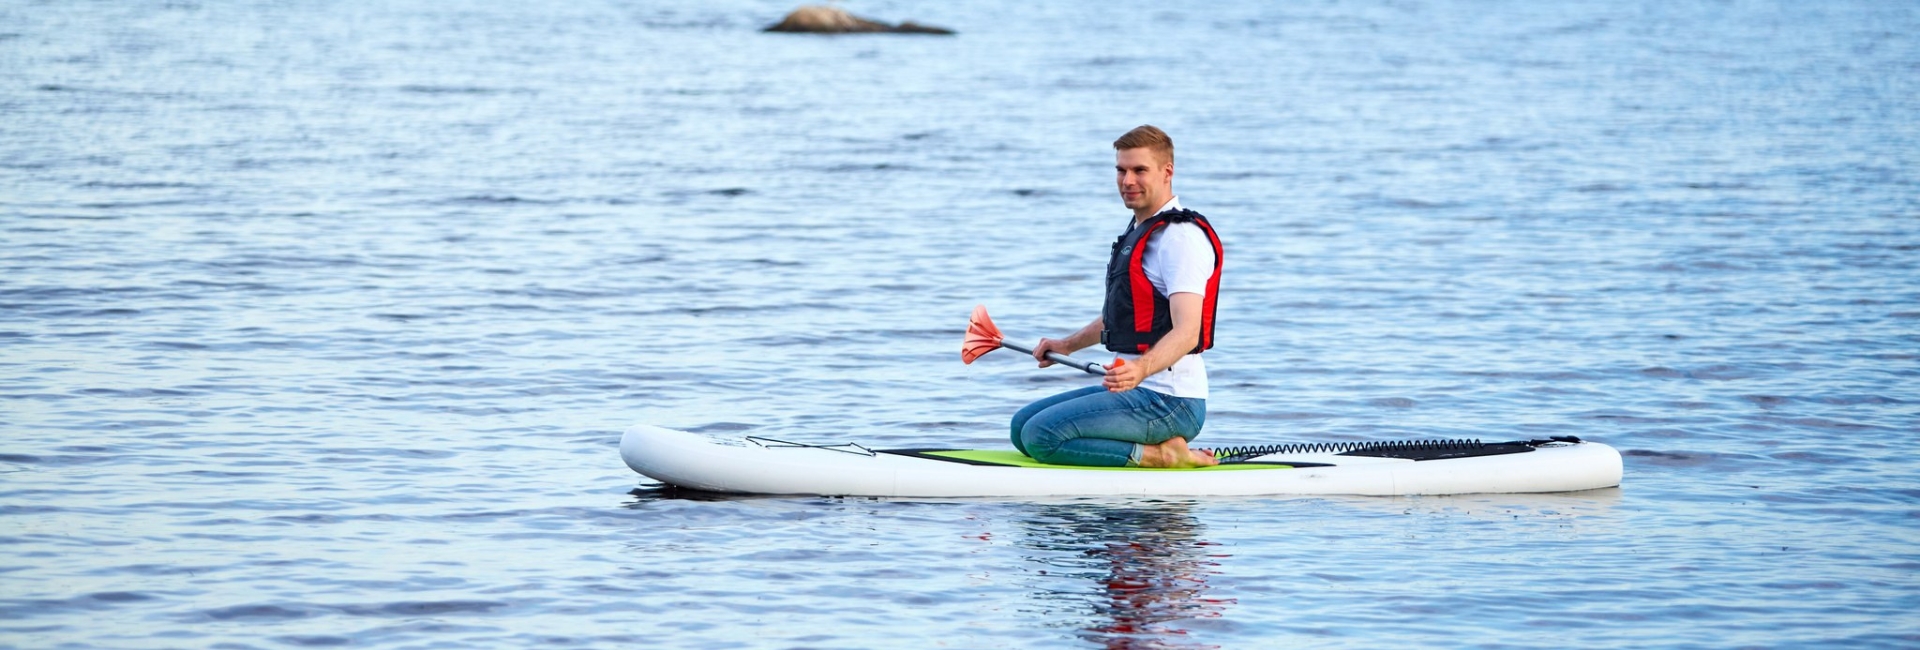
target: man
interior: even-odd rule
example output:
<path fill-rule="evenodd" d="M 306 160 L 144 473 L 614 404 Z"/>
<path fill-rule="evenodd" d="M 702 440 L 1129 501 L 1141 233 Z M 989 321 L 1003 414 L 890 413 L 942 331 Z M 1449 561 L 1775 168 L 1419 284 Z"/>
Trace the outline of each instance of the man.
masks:
<path fill-rule="evenodd" d="M 1033 349 L 1041 367 L 1052 365 L 1045 355 L 1050 352 L 1068 354 L 1101 342 L 1121 360 L 1108 369 L 1102 386 L 1092 386 L 1038 400 L 1017 412 L 1010 425 L 1014 447 L 1041 462 L 1090 466 L 1189 467 L 1218 464 L 1210 452 L 1187 447 L 1204 425 L 1208 384 L 1201 352 L 1212 346 L 1214 316 L 1223 252 L 1218 237 L 1204 217 L 1182 207 L 1170 188 L 1175 166 L 1172 140 L 1158 128 L 1143 124 L 1115 141 L 1117 186 L 1124 205 L 1134 212 L 1128 230 L 1115 241 L 1106 276 L 1106 300 L 1099 318 L 1062 339 L 1043 338 Z"/>

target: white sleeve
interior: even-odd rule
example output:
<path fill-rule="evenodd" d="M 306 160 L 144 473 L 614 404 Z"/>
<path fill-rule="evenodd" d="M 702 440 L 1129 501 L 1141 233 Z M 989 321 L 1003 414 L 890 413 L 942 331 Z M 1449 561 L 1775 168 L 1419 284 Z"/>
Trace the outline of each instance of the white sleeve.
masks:
<path fill-rule="evenodd" d="M 1202 229 L 1194 223 L 1174 223 L 1150 236 L 1142 262 L 1144 270 L 1153 286 L 1164 295 L 1170 296 L 1175 293 L 1193 293 L 1205 297 L 1208 282 L 1212 276 L 1216 259 L 1212 244 Z"/>

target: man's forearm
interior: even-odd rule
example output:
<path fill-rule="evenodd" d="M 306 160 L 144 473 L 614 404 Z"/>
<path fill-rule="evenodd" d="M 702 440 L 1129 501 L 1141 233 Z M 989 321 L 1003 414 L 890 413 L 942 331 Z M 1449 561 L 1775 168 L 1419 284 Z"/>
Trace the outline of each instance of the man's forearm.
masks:
<path fill-rule="evenodd" d="M 1063 339 L 1070 347 L 1068 354 L 1087 348 L 1099 343 L 1104 326 L 1103 317 L 1096 317 L 1093 321 L 1074 333 Z"/>
<path fill-rule="evenodd" d="M 1198 344 L 1199 330 L 1199 323 L 1180 323 L 1171 331 L 1154 344 L 1138 361 L 1149 375 L 1165 370 L 1184 358 Z"/>
<path fill-rule="evenodd" d="M 1172 329 L 1151 347 L 1139 360 L 1149 375 L 1171 367 L 1197 346 L 1200 334 L 1203 306 L 1201 297 L 1197 294 L 1183 292 L 1174 294 L 1169 300 Z"/>

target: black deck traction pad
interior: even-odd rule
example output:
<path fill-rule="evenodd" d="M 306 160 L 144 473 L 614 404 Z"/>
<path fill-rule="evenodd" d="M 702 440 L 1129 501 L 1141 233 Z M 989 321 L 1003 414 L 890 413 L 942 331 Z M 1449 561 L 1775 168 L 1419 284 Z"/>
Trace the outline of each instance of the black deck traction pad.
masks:
<path fill-rule="evenodd" d="M 1345 452 L 1338 455 L 1405 459 L 1409 460 L 1420 461 L 1500 455 L 1535 451 L 1533 447 L 1525 444 L 1509 443 L 1485 443 L 1476 446 L 1443 448 L 1398 448 L 1388 447 L 1366 448 Z"/>
<path fill-rule="evenodd" d="M 1450 459 L 1530 452 L 1545 444 L 1580 444 L 1580 439 L 1573 436 L 1554 436 L 1547 439 L 1490 443 L 1483 443 L 1477 439 L 1453 440 L 1361 441 L 1353 442 L 1311 443 L 1222 448 L 1214 451 L 1225 462 L 1246 462 L 1241 460 L 1273 455 L 1286 455 L 1308 453 L 1331 453 L 1341 455 L 1404 459 L 1418 461 Z"/>

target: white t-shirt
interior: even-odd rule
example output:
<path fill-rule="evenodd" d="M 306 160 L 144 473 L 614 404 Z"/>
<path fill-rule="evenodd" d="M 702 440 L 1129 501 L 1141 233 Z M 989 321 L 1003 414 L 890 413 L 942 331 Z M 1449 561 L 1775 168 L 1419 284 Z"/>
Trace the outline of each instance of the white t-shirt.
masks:
<path fill-rule="evenodd" d="M 1176 293 L 1193 293 L 1205 298 L 1208 283 L 1214 271 L 1215 255 L 1212 245 L 1205 232 L 1196 223 L 1171 223 L 1148 237 L 1141 267 L 1157 292 L 1170 297 Z M 1204 399 L 1208 397 L 1208 381 L 1202 354 L 1188 354 L 1165 371 L 1153 374 L 1141 382 L 1140 387 L 1177 397 Z M 1177 196 L 1168 201 L 1159 212 L 1181 209 Z M 1140 358 L 1139 354 L 1119 353 L 1119 357 L 1132 361 Z"/>

